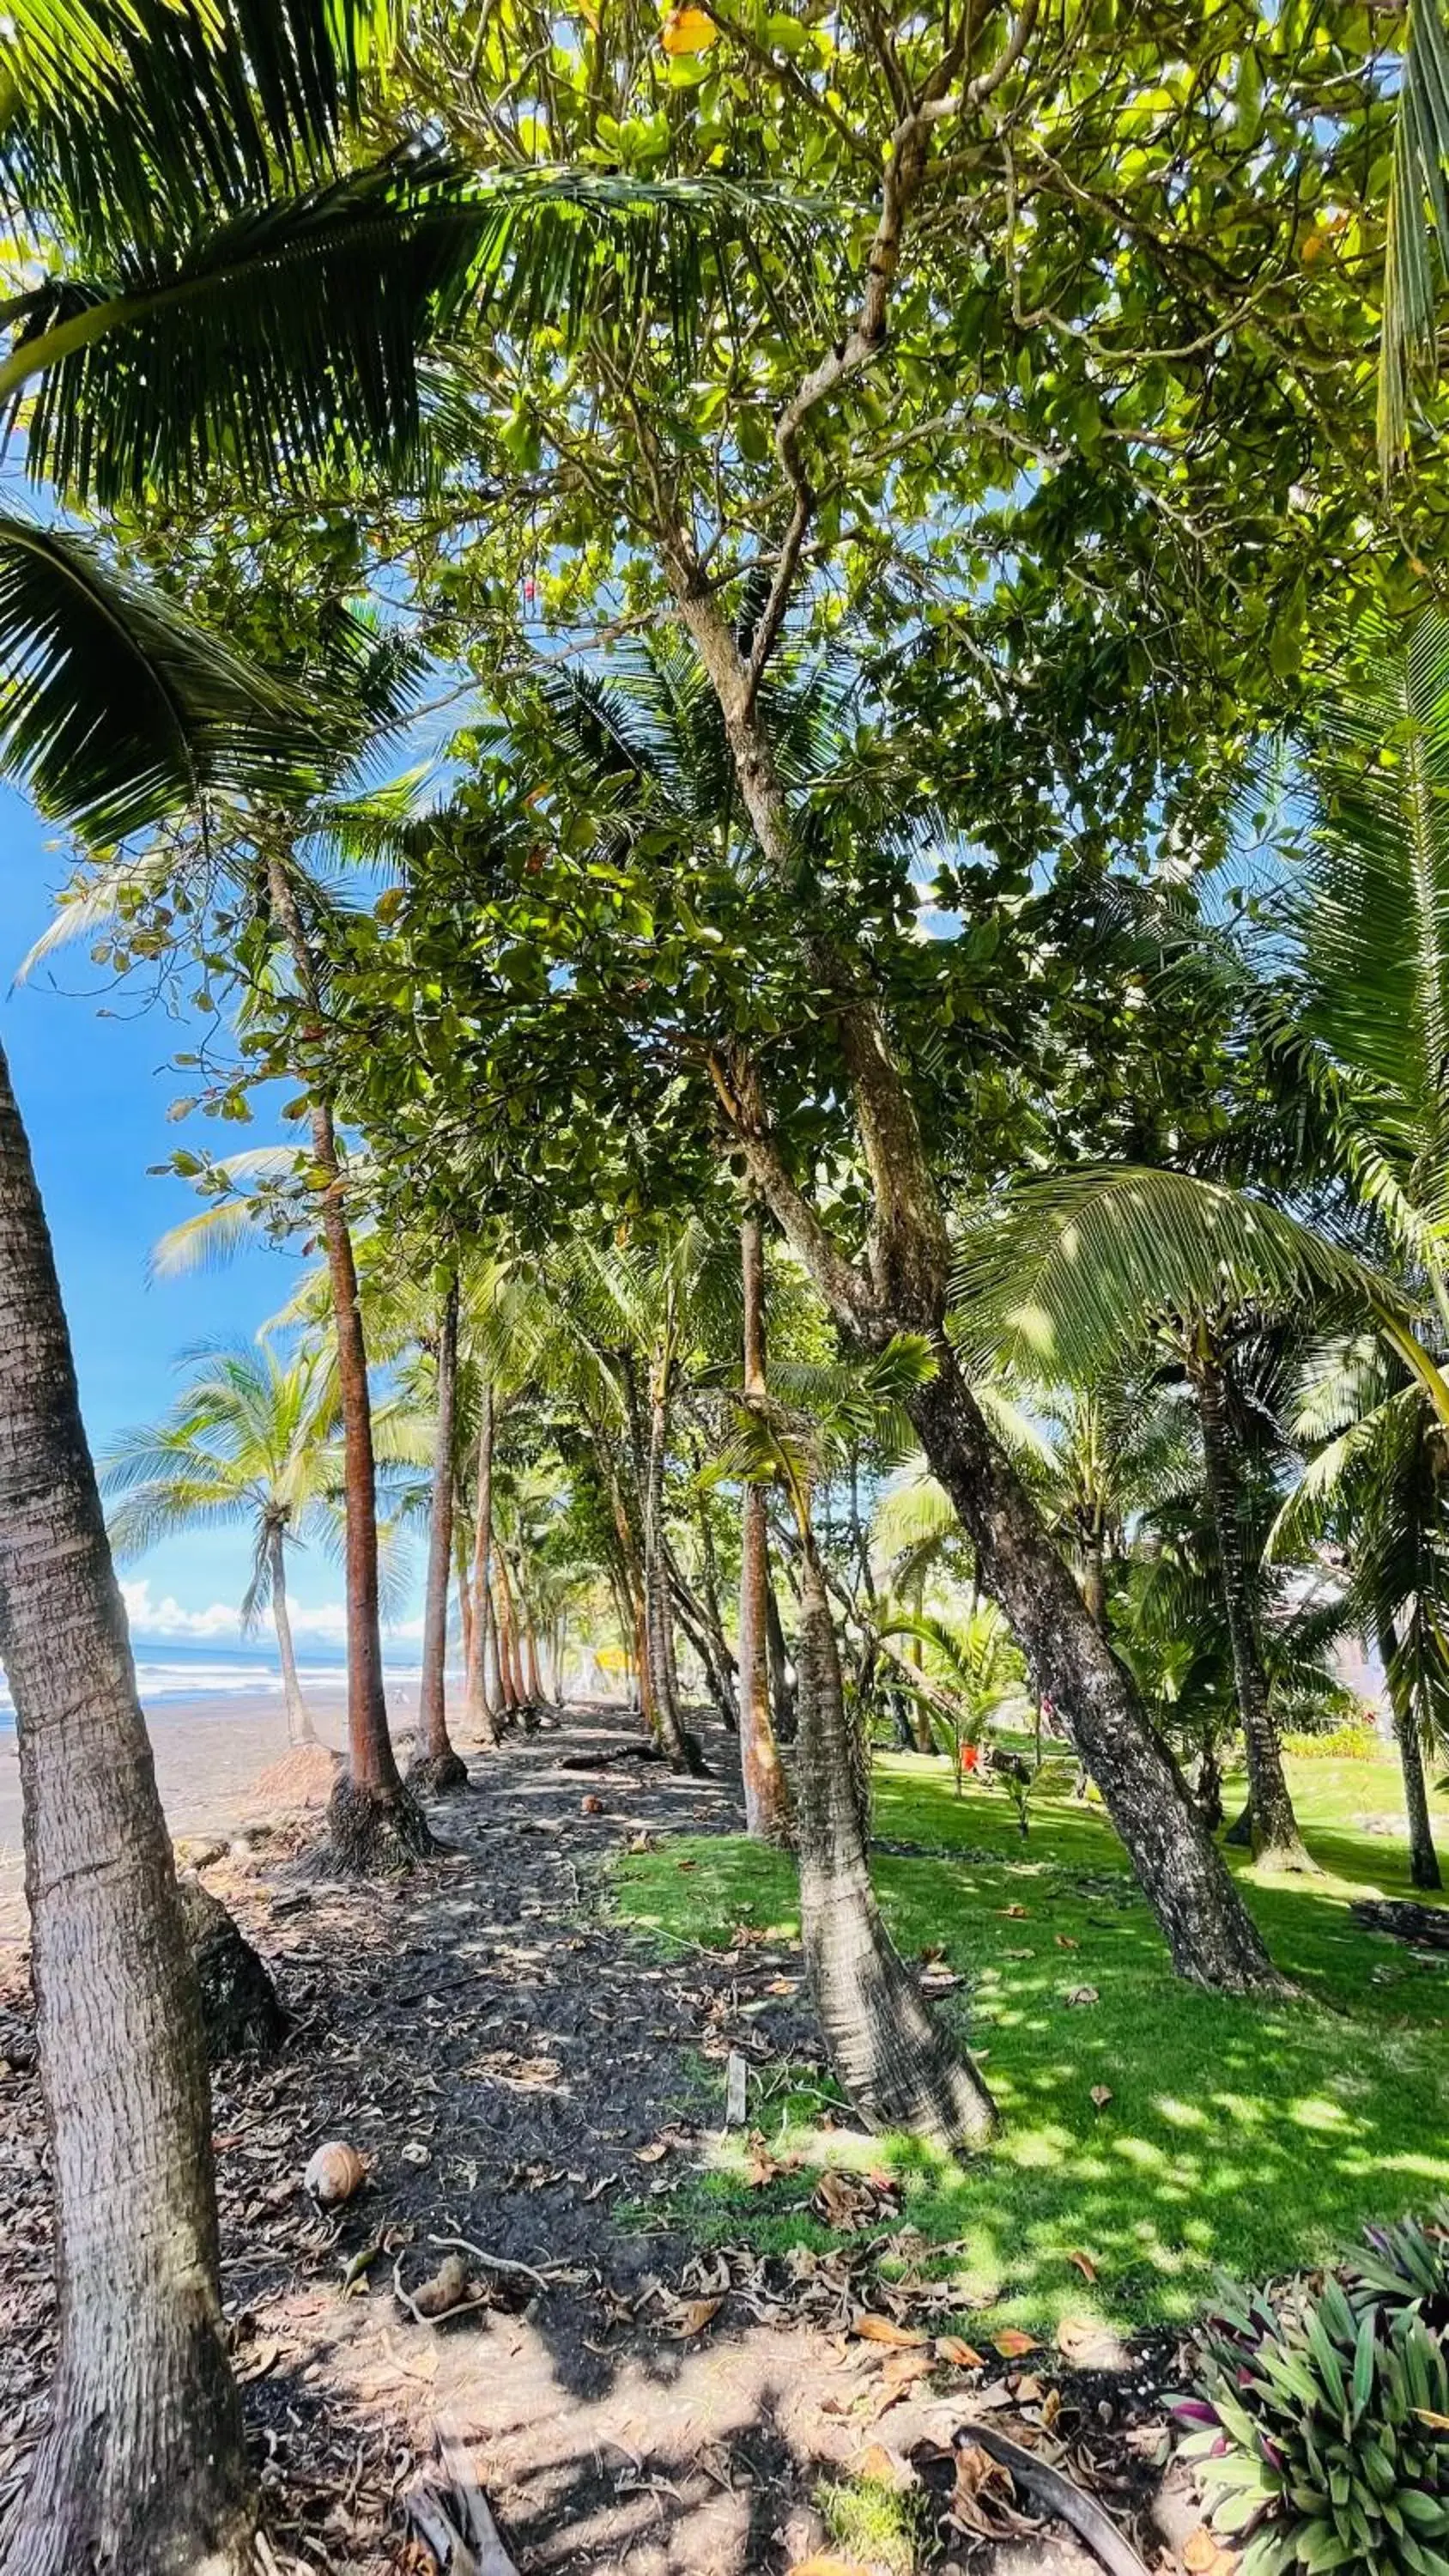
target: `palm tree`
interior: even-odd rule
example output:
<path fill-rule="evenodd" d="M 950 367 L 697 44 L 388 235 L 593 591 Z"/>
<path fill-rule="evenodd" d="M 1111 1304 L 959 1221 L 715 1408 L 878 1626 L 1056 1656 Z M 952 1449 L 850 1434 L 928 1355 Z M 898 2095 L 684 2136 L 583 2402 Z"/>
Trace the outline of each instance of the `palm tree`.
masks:
<path fill-rule="evenodd" d="M 193 1526 L 249 1525 L 253 1544 L 252 1570 L 239 1610 L 242 1632 L 249 1632 L 269 1607 L 276 1629 L 290 1739 L 299 1745 L 317 1742 L 298 1676 L 287 1604 L 286 1551 L 333 1527 L 326 1500 L 336 1492 L 341 1467 L 335 1443 L 336 1392 L 334 1371 L 323 1353 L 301 1349 L 285 1363 L 272 1351 L 241 1348 L 207 1353 L 166 1417 L 154 1425 L 123 1432 L 101 1462 L 102 1490 L 120 1498 L 107 1517 L 112 1548 L 121 1558 L 138 1556 L 175 1532 Z"/>
<path fill-rule="evenodd" d="M 1449 1744 L 1449 1525 L 1443 1493 L 1444 1430 L 1419 1387 L 1373 1341 L 1360 1337 L 1322 1350 L 1304 1376 L 1295 1423 L 1296 1436 L 1314 1452 L 1270 1532 L 1269 1553 L 1289 1559 L 1332 1542 L 1341 1572 L 1340 1615 L 1344 1626 L 1376 1641 L 1383 1663 L 1403 1775 L 1413 1884 L 1435 1890 L 1443 1883 L 1434 1844 L 1425 1773 L 1425 1751 Z"/>

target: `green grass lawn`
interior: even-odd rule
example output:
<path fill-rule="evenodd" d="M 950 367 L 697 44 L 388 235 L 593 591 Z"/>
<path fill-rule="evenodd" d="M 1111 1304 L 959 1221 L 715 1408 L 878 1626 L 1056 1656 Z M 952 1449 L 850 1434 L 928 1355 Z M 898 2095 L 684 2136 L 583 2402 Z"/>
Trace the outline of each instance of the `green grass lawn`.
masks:
<path fill-rule="evenodd" d="M 1060 1796 L 1040 1801 L 1025 1845 L 1000 1793 L 971 1785 L 956 1799 L 946 1764 L 892 1754 L 877 1765 L 876 1832 L 885 1839 L 951 1847 L 958 1857 L 878 1858 L 876 1882 L 896 1940 L 907 1953 L 935 1944 L 971 1981 L 945 2006 L 970 2033 L 1006 2119 L 1005 2135 L 985 2157 L 957 2166 L 896 2138 L 873 2156 L 906 2176 L 905 2218 L 937 2247 L 928 2267 L 961 2283 L 963 2305 L 1044 2330 L 1068 2314 L 1142 2323 L 1191 2316 L 1218 2271 L 1261 2279 L 1319 2260 L 1353 2237 L 1362 2221 L 1425 2206 L 1449 2188 L 1449 1955 L 1426 1965 L 1400 1943 L 1359 1931 L 1347 1910 L 1356 1894 L 1410 1894 L 1405 1847 L 1355 1821 L 1400 1812 L 1398 1772 L 1391 1760 L 1289 1763 L 1299 1815 L 1322 1878 L 1266 1881 L 1234 1859 L 1274 1955 L 1304 1989 L 1304 2002 L 1269 2009 L 1207 1995 L 1176 1979 L 1102 1810 Z M 740 1923 L 796 1934 L 795 1879 L 789 1862 L 741 1839 L 677 1838 L 618 1865 L 619 1911 L 643 1930 L 707 1946 L 726 1942 Z M 703 2233 L 769 2243 L 828 2242 L 797 2176 L 751 2192 L 725 2158 L 680 2214 Z M 817 2158 L 830 2144 L 803 2126 L 810 2106 L 782 2086 L 761 2115 L 771 2141 Z M 1068 2258 L 1077 2250 L 1096 2268 L 1094 2287 Z M 1089 1985 L 1099 2000 L 1074 2006 L 1067 1996 Z"/>

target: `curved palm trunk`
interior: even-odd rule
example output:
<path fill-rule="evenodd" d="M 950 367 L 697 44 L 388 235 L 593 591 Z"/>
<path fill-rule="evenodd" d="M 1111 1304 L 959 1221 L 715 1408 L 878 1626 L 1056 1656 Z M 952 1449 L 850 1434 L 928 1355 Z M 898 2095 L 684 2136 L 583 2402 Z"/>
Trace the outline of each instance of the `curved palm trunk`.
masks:
<path fill-rule="evenodd" d="M 313 1159 L 323 1178 L 320 1209 L 337 1340 L 339 1399 L 343 1430 L 348 1691 L 348 1776 L 335 1789 L 329 1809 L 329 1833 L 340 1864 L 362 1872 L 403 1866 L 434 1843 L 421 1810 L 402 1783 L 392 1749 L 383 1679 L 373 1437 L 368 1369 L 354 1254 L 342 1197 L 342 1175 L 331 1105 L 324 1092 L 315 1094 L 310 1113 Z M 268 883 L 274 914 L 287 936 L 300 989 L 313 1008 L 319 1007 L 317 972 L 287 870 L 275 859 L 268 864 Z"/>
<path fill-rule="evenodd" d="M 274 1524 L 268 1534 L 267 1548 L 273 1618 L 279 1648 L 289 1740 L 293 1746 L 313 1746 L 319 1741 L 300 1685 L 286 1594 L 284 1536 L 281 1524 Z"/>
<path fill-rule="evenodd" d="M 484 1388 L 480 1420 L 477 1459 L 477 1483 L 471 1631 L 465 1681 L 465 1718 L 487 1745 L 496 1746 L 498 1739 L 497 1713 L 489 1694 L 487 1664 L 491 1628 L 492 1470 L 495 1428 L 494 1392 L 490 1384 Z"/>
<path fill-rule="evenodd" d="M 207 2072 L 196 1989 L 121 1605 L 84 1432 L 51 1244 L 3 1054 L 0 1058 L 0 1649 L 16 1708 L 39 2055 L 54 2177 L 60 2346 L 51 2420 L 7 2536 L 3 2576 L 70 2576 L 98 2567 L 156 2576 L 205 2563 L 220 2576 L 241 2576 L 254 2518 L 237 2401 L 223 2345 Z"/>
<path fill-rule="evenodd" d="M 705 1769 L 698 1746 L 681 1719 L 674 1673 L 672 1647 L 673 1610 L 664 1539 L 665 1462 L 668 1436 L 668 1403 L 663 1368 L 655 1371 L 651 1387 L 644 1497 L 644 1581 L 645 1641 L 652 1719 L 671 1768 L 698 1775 Z"/>
<path fill-rule="evenodd" d="M 978 2146 L 992 2134 L 997 2119 L 991 2095 L 969 2059 L 957 2053 L 934 2022 L 882 1920 L 871 1885 L 837 1645 L 825 1586 L 813 1539 L 805 1529 L 800 1564 L 799 1722 L 795 1827 L 799 1869 L 802 1940 L 811 1989 L 834 2071 L 857 2112 L 873 2128 L 906 2128 L 953 2151 Z"/>
<path fill-rule="evenodd" d="M 436 1794 L 469 1786 L 467 1768 L 451 1743 L 446 1720 L 446 1652 L 448 1599 L 451 1574 L 459 1303 L 457 1282 L 450 1283 L 440 1314 L 436 1361 L 437 1408 L 431 1478 L 431 1505 L 419 1695 L 420 1755 L 411 1772 L 414 1783 Z"/>
<path fill-rule="evenodd" d="M 974 1547 L 981 1589 L 996 1601 L 1028 1656 L 1037 1692 L 1050 1697 L 1098 1788 L 1181 1975 L 1229 1991 L 1280 1991 L 1284 1986 L 1217 1850 L 1201 1823 L 1171 1756 L 1149 1727 L 1124 1672 L 1089 1618 L 1076 1585 L 1061 1559 L 1045 1540 L 1034 1506 L 1009 1463 L 992 1450 L 989 1431 L 951 1348 L 942 1338 L 936 1343 L 937 1374 L 907 1405 L 932 1469 L 951 1497 Z"/>
<path fill-rule="evenodd" d="M 1410 1846 L 1411 1883 L 1419 1889 L 1433 1891 L 1442 1888 L 1441 1872 L 1434 1841 L 1423 1759 L 1422 1738 L 1415 1711 L 1412 1691 L 1406 1686 L 1392 1620 L 1380 1622 L 1379 1644 L 1392 1706 L 1395 1735 L 1401 1763 Z"/>
<path fill-rule="evenodd" d="M 1218 1552 L 1221 1588 L 1232 1656 L 1238 1713 L 1244 1734 L 1249 1784 L 1251 1846 L 1255 1856 L 1273 1865 L 1302 1871 L 1314 1869 L 1299 1833 L 1268 1702 L 1249 1576 L 1244 1557 L 1238 1494 L 1222 1364 L 1204 1333 L 1191 1365 L 1203 1440 L 1207 1488 Z"/>

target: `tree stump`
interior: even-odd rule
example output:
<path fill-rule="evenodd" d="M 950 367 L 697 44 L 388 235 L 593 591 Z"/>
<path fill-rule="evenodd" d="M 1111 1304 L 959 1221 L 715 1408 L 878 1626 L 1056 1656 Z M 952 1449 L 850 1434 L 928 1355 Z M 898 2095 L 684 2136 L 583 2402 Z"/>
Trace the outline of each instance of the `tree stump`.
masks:
<path fill-rule="evenodd" d="M 245 2053 L 267 2058 L 281 2045 L 287 2023 L 270 1974 L 259 1955 L 246 1940 L 225 1905 L 194 1876 L 182 1876 L 178 1882 L 186 1935 L 199 1980 L 203 2025 L 208 2055 L 212 2063 Z"/>

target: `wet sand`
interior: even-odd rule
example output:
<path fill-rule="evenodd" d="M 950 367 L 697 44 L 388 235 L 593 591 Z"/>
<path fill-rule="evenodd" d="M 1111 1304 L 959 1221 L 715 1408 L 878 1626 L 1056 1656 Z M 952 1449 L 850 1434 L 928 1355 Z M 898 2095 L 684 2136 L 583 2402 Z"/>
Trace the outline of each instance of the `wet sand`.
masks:
<path fill-rule="evenodd" d="M 164 1703 L 146 1714 L 162 1799 L 173 1836 L 205 1836 L 237 1828 L 254 1811 L 247 1796 L 253 1781 L 287 1749 L 287 1730 L 280 1696 L 264 1693 Z M 15 1735 L 8 1728 L 0 1736 L 0 1948 L 23 1937 L 21 1797 Z M 341 1693 L 335 1689 L 307 1694 L 320 1739 L 338 1750 L 345 1742 L 345 1713 Z M 410 1730 L 415 1713 L 416 1687 L 393 1685 L 388 1695 L 395 1734 Z"/>

